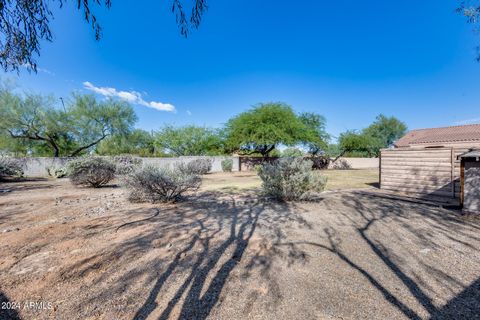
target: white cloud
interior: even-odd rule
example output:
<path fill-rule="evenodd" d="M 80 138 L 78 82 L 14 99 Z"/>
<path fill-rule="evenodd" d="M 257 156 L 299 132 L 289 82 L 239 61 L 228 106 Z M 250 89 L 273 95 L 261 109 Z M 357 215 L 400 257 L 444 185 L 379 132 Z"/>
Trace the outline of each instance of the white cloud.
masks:
<path fill-rule="evenodd" d="M 473 119 L 469 119 L 458 121 L 455 122 L 455 125 L 462 125 L 473 124 L 480 123 L 480 118 L 471 118 Z"/>
<path fill-rule="evenodd" d="M 193 113 L 189 110 L 186 111 L 186 112 L 188 116 L 191 116 L 192 114 Z"/>
<path fill-rule="evenodd" d="M 83 82 L 84 88 L 86 89 L 107 97 L 115 97 L 133 104 L 141 105 L 161 111 L 176 112 L 175 106 L 171 104 L 154 101 L 148 101 L 144 100 L 141 93 L 136 91 L 118 91 L 117 89 L 110 87 L 98 87 L 94 86 L 91 82 L 85 81 L 87 82 Z"/>
<path fill-rule="evenodd" d="M 56 74 L 51 71 L 47 69 L 38 67 L 36 68 L 37 72 L 39 72 L 47 74 L 54 76 Z M 27 69 L 33 70 L 33 68 L 30 63 L 26 63 L 21 66 Z"/>

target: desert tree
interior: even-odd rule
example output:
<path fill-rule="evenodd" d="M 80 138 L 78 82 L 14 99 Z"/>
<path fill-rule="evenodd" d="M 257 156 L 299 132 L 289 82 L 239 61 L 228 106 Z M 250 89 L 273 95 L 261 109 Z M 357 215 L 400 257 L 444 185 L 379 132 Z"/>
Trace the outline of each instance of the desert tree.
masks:
<path fill-rule="evenodd" d="M 42 149 L 49 150 L 51 155 L 55 157 L 64 156 L 77 156 L 90 150 L 103 140 L 114 134 L 129 131 L 136 120 L 136 116 L 131 106 L 126 102 L 110 100 L 99 102 L 92 95 L 75 95 L 65 108 L 59 108 L 55 106 L 53 98 L 32 94 L 18 95 L 7 89 L 1 89 L 0 94 L 0 131 L 13 139 L 33 143 L 36 149 Z"/>
<path fill-rule="evenodd" d="M 95 150 L 98 155 L 117 155 L 128 154 L 147 157 L 155 156 L 156 154 L 154 142 L 155 142 L 154 137 L 152 133 L 141 129 L 136 129 L 125 133 L 119 133 L 108 137 L 99 143 Z"/>
<path fill-rule="evenodd" d="M 330 137 L 326 130 L 326 120 L 324 116 L 315 113 L 309 112 L 304 112 L 299 115 L 300 121 L 304 124 L 305 128 L 303 140 L 303 145 L 308 149 L 309 153 L 315 156 L 326 151 Z"/>
<path fill-rule="evenodd" d="M 363 130 L 364 134 L 380 140 L 380 144 L 382 148 L 385 148 L 393 146 L 394 142 L 402 137 L 406 132 L 407 128 L 406 124 L 395 117 L 388 117 L 380 113 L 376 118 L 374 122 L 368 127 Z"/>
<path fill-rule="evenodd" d="M 155 132 L 155 145 L 158 151 L 175 156 L 195 156 L 218 155 L 223 153 L 223 142 L 221 136 L 217 130 L 205 127 L 190 125 L 175 127 L 171 125 L 168 125 Z"/>
<path fill-rule="evenodd" d="M 360 131 L 349 131 L 345 132 L 340 135 L 338 144 L 340 152 L 336 159 L 348 153 L 357 152 L 371 157 L 373 156 L 378 157 L 381 149 L 393 146 L 394 142 L 400 138 L 406 133 L 407 127 L 403 122 L 394 117 L 388 117 L 380 114 L 371 125 Z"/>
<path fill-rule="evenodd" d="M 379 150 L 381 147 L 381 141 L 371 136 L 365 134 L 361 131 L 350 130 L 343 133 L 339 135 L 338 144 L 340 153 L 337 156 L 333 161 L 334 162 L 346 154 L 355 152 L 367 156 L 371 157 L 376 155 L 376 150 Z"/>
<path fill-rule="evenodd" d="M 130 132 L 137 119 L 137 117 L 131 105 L 124 101 L 111 99 L 102 102 L 98 102 L 93 95 L 74 95 L 73 100 L 67 110 L 71 115 L 74 122 L 71 132 L 78 146 L 70 153 L 70 156 L 76 156 L 85 151 L 94 147 L 106 138 L 116 134 L 124 134 Z"/>
<path fill-rule="evenodd" d="M 289 105 L 282 103 L 261 103 L 246 111 L 230 119 L 227 123 L 225 129 L 226 144 L 227 149 L 247 155 L 252 154 L 259 154 L 264 157 L 269 156 L 272 151 L 279 145 L 292 146 L 302 142 L 305 130 L 305 126 Z"/>

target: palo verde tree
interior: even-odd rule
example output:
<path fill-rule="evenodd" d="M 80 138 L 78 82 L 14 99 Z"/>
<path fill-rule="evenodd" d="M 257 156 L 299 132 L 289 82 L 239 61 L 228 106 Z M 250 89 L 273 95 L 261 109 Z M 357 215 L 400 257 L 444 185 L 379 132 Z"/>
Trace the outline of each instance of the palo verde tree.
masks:
<path fill-rule="evenodd" d="M 219 155 L 223 153 L 223 142 L 217 130 L 191 125 L 176 127 L 169 125 L 164 127 L 155 133 L 155 145 L 158 150 L 165 154 L 169 154 L 175 156 L 194 156 Z"/>
<path fill-rule="evenodd" d="M 74 99 L 67 112 L 71 114 L 74 122 L 71 132 L 77 145 L 77 146 L 69 156 L 76 156 L 85 151 L 94 147 L 106 138 L 115 134 L 124 134 L 130 132 L 137 119 L 137 117 L 131 105 L 124 101 L 109 99 L 105 101 L 98 102 L 93 95 L 74 95 Z"/>
<path fill-rule="evenodd" d="M 117 133 L 130 131 L 136 119 L 133 109 L 127 102 L 109 100 L 102 102 L 96 101 L 95 97 L 90 95 L 75 95 L 70 103 L 64 108 L 56 108 L 53 103 L 53 98 L 30 94 L 22 95 L 17 95 L 6 89 L 1 89 L 0 94 L 0 130 L 12 139 L 16 139 L 28 143 L 35 156 L 35 150 L 50 150 L 49 154 L 54 157 L 65 156 L 77 156 L 90 150 L 107 137 Z"/>
<path fill-rule="evenodd" d="M 40 41 L 53 41 L 53 34 L 49 24 L 54 17 L 51 9 L 53 5 L 63 6 L 69 0 L 0 0 L 0 31 L 1 35 L 0 46 L 0 65 L 5 71 L 16 70 L 23 66 L 35 71 L 37 67 L 36 58 L 40 53 Z M 203 15 L 207 9 L 207 0 L 194 0 L 191 9 L 191 13 L 187 14 L 182 0 L 171 0 L 173 13 L 175 14 L 177 23 L 183 36 L 187 37 L 191 29 L 195 29 L 199 27 Z M 102 28 L 94 12 L 95 6 L 103 6 L 109 9 L 112 4 L 112 0 L 74 0 L 77 9 L 82 11 L 84 19 L 93 28 L 96 40 L 101 39 Z"/>
<path fill-rule="evenodd" d="M 392 116 L 393 117 L 388 117 L 382 114 L 380 114 L 371 125 L 363 130 L 363 134 L 374 138 L 379 140 L 381 148 L 385 148 L 393 146 L 394 142 L 402 137 L 406 133 L 407 127 L 405 123 Z"/>
<path fill-rule="evenodd" d="M 154 137 L 152 133 L 141 129 L 135 129 L 130 132 L 115 134 L 108 137 L 99 143 L 95 150 L 98 155 L 117 155 L 128 154 L 146 157 L 151 157 L 156 155 L 154 143 Z"/>
<path fill-rule="evenodd" d="M 310 112 L 300 113 L 299 118 L 306 128 L 303 134 L 303 144 L 308 150 L 311 155 L 315 156 L 321 153 L 326 151 L 330 137 L 326 130 L 326 119 L 321 115 L 314 113 Z"/>
<path fill-rule="evenodd" d="M 253 107 L 253 108 L 234 117 L 227 122 L 225 130 L 226 142 L 227 149 L 244 154 L 259 154 L 265 158 L 279 145 L 293 146 L 299 143 L 303 142 L 305 126 L 289 105 L 282 103 L 262 103 Z"/>
<path fill-rule="evenodd" d="M 337 156 L 333 161 L 334 162 L 339 158 L 347 154 L 352 152 L 356 152 L 364 155 L 369 157 L 376 156 L 376 150 L 381 149 L 381 142 L 373 137 L 357 131 L 352 130 L 340 134 L 338 141 L 339 150 L 340 152 Z"/>
<path fill-rule="evenodd" d="M 340 135 L 339 140 L 339 145 L 340 153 L 337 158 L 351 152 L 357 152 L 362 153 L 368 156 L 379 156 L 381 148 L 391 147 L 393 143 L 405 134 L 407 129 L 406 124 L 394 117 L 387 117 L 381 114 L 380 114 L 371 125 L 359 132 L 355 131 L 348 131 Z"/>

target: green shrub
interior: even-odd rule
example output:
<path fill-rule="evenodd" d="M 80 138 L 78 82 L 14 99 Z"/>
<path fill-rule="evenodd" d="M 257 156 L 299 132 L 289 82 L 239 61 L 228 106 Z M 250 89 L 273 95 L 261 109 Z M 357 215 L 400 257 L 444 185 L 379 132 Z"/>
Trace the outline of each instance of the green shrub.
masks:
<path fill-rule="evenodd" d="M 0 180 L 4 178 L 16 177 L 20 177 L 24 175 L 23 167 L 23 163 L 21 160 L 10 157 L 4 155 L 0 155 Z"/>
<path fill-rule="evenodd" d="M 107 184 L 115 178 L 116 166 L 112 161 L 101 157 L 88 156 L 70 161 L 68 165 L 69 178 L 72 184 L 89 186 L 97 188 Z"/>
<path fill-rule="evenodd" d="M 201 184 L 201 180 L 200 176 L 191 172 L 183 170 L 183 166 L 179 166 L 172 168 L 161 168 L 150 166 L 146 167 L 134 172 L 126 177 L 125 182 L 126 186 L 129 191 L 129 200 L 133 202 L 143 202 L 148 201 L 153 203 L 158 202 L 174 202 L 179 200 L 186 192 L 198 190 Z"/>
<path fill-rule="evenodd" d="M 322 192 L 325 188 L 327 180 L 326 177 L 315 174 L 312 170 L 312 161 L 299 158 L 283 158 L 271 163 L 264 163 L 257 172 L 262 180 L 262 187 L 264 194 L 279 200 L 291 201 L 294 200 L 306 200 L 313 193 Z"/>
<path fill-rule="evenodd" d="M 233 160 L 231 159 L 225 159 L 221 161 L 221 163 L 222 171 L 227 172 L 232 172 L 233 166 Z"/>
<path fill-rule="evenodd" d="M 65 167 L 47 167 L 46 169 L 48 174 L 50 177 L 59 178 L 63 178 L 67 176 L 68 174 L 68 169 Z"/>
<path fill-rule="evenodd" d="M 297 148 L 293 147 L 289 147 L 282 151 L 281 156 L 282 157 L 302 157 L 304 154 L 305 153 L 301 150 Z"/>

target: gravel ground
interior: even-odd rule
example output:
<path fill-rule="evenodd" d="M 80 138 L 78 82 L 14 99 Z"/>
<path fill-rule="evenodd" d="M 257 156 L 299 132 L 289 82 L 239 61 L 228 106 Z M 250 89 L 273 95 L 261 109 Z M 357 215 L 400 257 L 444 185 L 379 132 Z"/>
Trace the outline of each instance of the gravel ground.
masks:
<path fill-rule="evenodd" d="M 96 190 L 71 187 L 66 180 L 40 181 L 1 184 L 0 203 L 0 299 L 3 306 L 14 306 L 9 310 L 0 310 L 0 319 L 313 319 L 480 319 L 480 218 L 473 216 L 459 216 L 456 212 L 429 205 L 392 199 L 372 190 L 333 192 L 326 194 L 315 203 L 283 204 L 263 201 L 254 194 L 232 195 L 205 190 L 181 203 L 173 205 L 133 204 L 126 202 L 121 188 L 109 187 Z"/>

